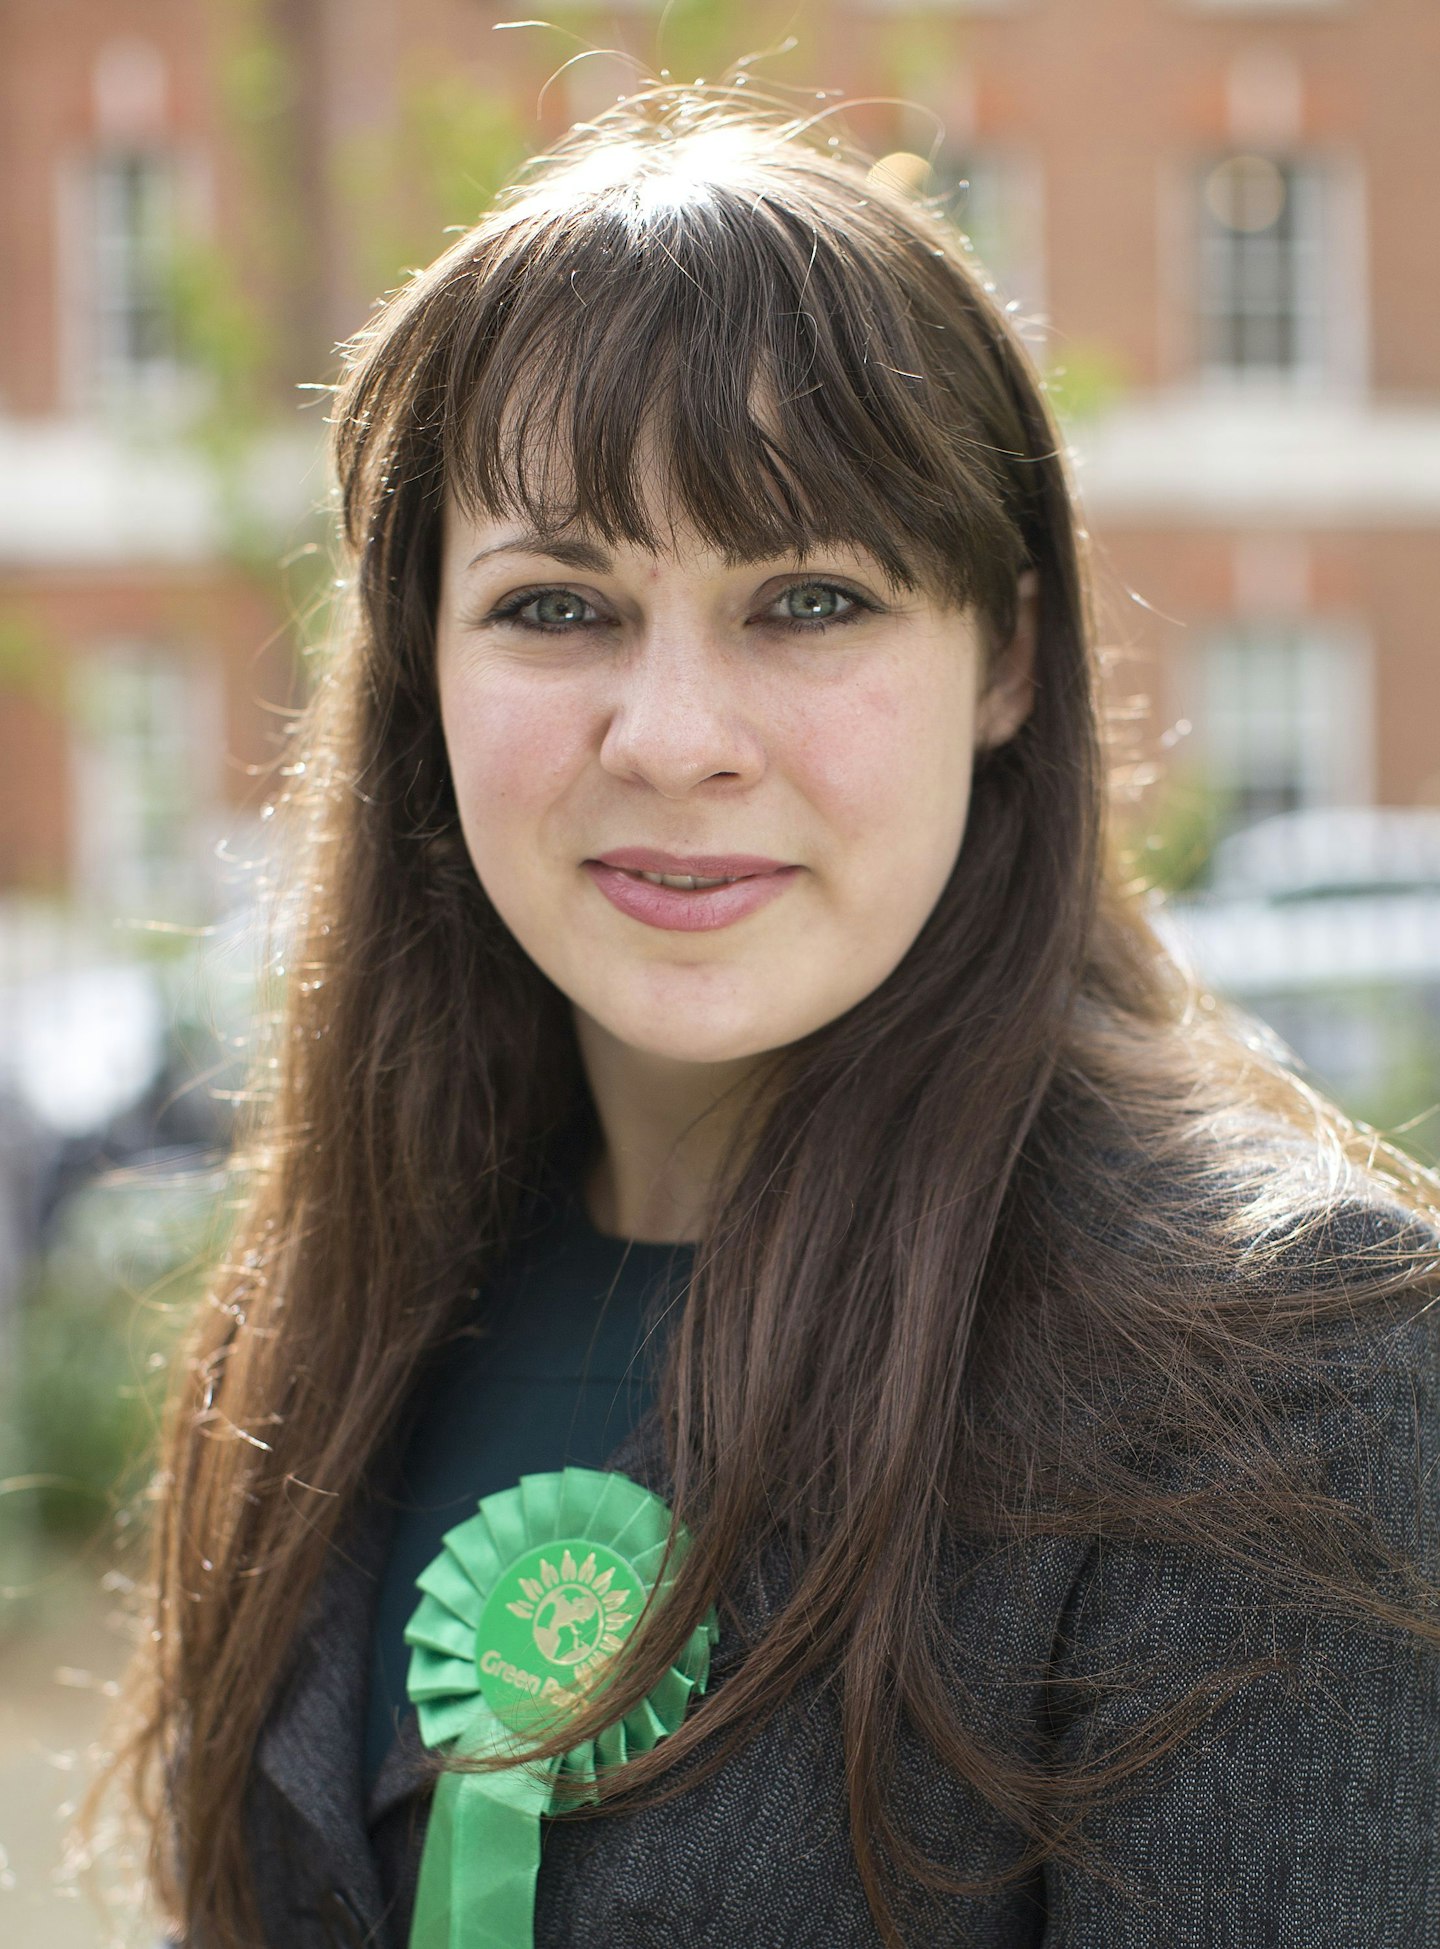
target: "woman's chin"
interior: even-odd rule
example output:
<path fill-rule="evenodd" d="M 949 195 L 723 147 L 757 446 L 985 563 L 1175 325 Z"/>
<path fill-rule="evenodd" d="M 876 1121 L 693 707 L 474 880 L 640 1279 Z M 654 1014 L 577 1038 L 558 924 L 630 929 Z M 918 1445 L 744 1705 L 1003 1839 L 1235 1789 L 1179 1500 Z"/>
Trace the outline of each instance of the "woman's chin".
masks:
<path fill-rule="evenodd" d="M 654 1001 L 643 1007 L 586 1011 L 612 1039 L 644 1057 L 687 1064 L 719 1065 L 746 1061 L 767 1054 L 795 1040 L 798 1032 L 791 1024 L 777 1022 L 762 1010 L 727 1012 L 712 1008 L 676 1006 Z"/>

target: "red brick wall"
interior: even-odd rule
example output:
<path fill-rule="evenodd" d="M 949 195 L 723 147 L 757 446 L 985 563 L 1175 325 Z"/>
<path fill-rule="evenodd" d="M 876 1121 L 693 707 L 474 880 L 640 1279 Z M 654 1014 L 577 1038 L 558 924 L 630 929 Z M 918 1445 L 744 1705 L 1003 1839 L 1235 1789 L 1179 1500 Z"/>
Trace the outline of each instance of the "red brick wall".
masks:
<path fill-rule="evenodd" d="M 213 754 L 219 798 L 232 809 L 253 808 L 276 789 L 254 774 L 280 752 L 285 713 L 298 702 L 294 658 L 269 598 L 254 585 L 224 568 L 162 572 L 139 568 L 132 571 L 33 572 L 0 577 L 0 617 L 39 653 L 35 673 L 0 704 L 0 776 L 5 780 L 4 817 L 0 821 L 0 884 L 46 889 L 64 886 L 71 856 L 69 730 L 65 713 L 66 667 L 72 658 L 129 638 L 220 663 L 225 701 L 224 749 Z"/>
<path fill-rule="evenodd" d="M 1372 386 L 1382 399 L 1432 401 L 1440 391 L 1440 237 L 1431 208 L 1440 155 L 1434 88 L 1440 69 L 1440 11 L 1431 0 L 1370 0 L 1314 13 L 1208 13 L 1164 0 L 1020 0 L 1013 12 L 986 17 L 932 10 L 907 27 L 888 11 L 816 3 L 797 22 L 803 45 L 772 70 L 779 79 L 927 99 L 948 122 L 956 144 L 1012 144 L 1037 158 L 1044 180 L 1045 269 L 1054 359 L 1103 346 L 1137 389 L 1184 380 L 1190 351 L 1186 325 L 1166 299 L 1164 181 L 1233 141 L 1233 63 L 1270 52 L 1298 78 L 1296 141 L 1364 164 Z M 504 85 L 539 142 L 621 79 L 615 66 L 581 67 L 555 83 L 534 115 L 541 83 L 574 49 L 558 35 L 491 32 L 506 10 L 446 0 L 275 0 L 262 13 L 291 69 L 292 96 L 237 130 L 230 90 L 245 10 L 196 0 L 11 0 L 0 15 L 0 419 L 53 415 L 66 398 L 58 366 L 56 179 L 61 159 L 97 141 L 93 64 L 104 42 L 135 35 L 162 49 L 166 74 L 162 137 L 209 158 L 217 233 L 277 330 L 276 404 L 295 405 L 294 382 L 329 376 L 334 341 L 359 327 L 378 288 L 367 264 L 381 215 L 355 206 L 353 158 L 404 153 L 382 148 L 402 122 L 407 92 L 426 76 Z M 147 569 L 23 574 L 0 566 L 0 621 L 41 628 L 59 658 L 107 635 L 153 634 L 223 660 L 230 706 L 229 754 L 216 755 L 229 794 L 247 790 L 238 767 L 272 749 L 258 697 L 279 695 L 288 683 L 285 652 L 261 649 L 280 621 L 249 583 L 224 569 Z M 1377 788 L 1385 801 L 1439 800 L 1432 617 L 1440 610 L 1440 551 L 1433 531 L 1398 528 L 1311 537 L 1311 598 L 1319 613 L 1361 614 L 1376 646 Z M 1168 720 L 1166 660 L 1191 626 L 1232 613 L 1235 539 L 1228 529 L 1138 530 L 1118 522 L 1097 533 L 1108 634 L 1151 660 L 1117 668 L 1116 684 L 1155 694 L 1154 731 Z M 0 829 L 0 877 L 47 877 L 64 862 L 64 742 L 52 710 L 22 689 L 0 703 L 0 764 L 21 787 Z M 596 44 L 627 45 L 655 65 L 657 16 L 628 9 L 590 28 Z M 924 117 L 876 106 L 854 118 L 876 147 L 924 141 Z M 732 54 L 773 43 L 793 10 L 770 4 L 736 17 Z M 417 182 L 400 185 L 426 252 L 436 250 Z"/>

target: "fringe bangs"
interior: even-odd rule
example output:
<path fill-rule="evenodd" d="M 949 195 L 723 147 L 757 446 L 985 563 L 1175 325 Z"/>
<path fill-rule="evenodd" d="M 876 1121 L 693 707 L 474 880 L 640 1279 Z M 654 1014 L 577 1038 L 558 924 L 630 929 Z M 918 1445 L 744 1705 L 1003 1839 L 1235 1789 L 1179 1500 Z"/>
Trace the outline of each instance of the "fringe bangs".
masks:
<path fill-rule="evenodd" d="M 499 235 L 462 253 L 436 295 L 463 327 L 434 335 L 436 371 L 400 389 L 390 403 L 398 418 L 424 392 L 437 404 L 429 424 L 439 452 L 425 458 L 467 511 L 513 516 L 534 533 L 580 532 L 658 552 L 686 528 L 733 563 L 812 554 L 830 544 L 858 545 L 878 561 L 896 589 L 924 588 L 1002 622 L 1027 550 L 1024 517 L 1005 475 L 1027 451 L 1019 419 L 1009 453 L 985 440 L 980 402 L 965 412 L 963 362 L 938 313 L 954 303 L 954 277 L 935 264 L 936 317 L 916 313 L 913 296 L 876 272 L 875 254 L 855 255 L 819 193 L 804 214 L 709 184 L 679 205 L 638 213 L 632 190 L 555 213 L 513 210 Z"/>

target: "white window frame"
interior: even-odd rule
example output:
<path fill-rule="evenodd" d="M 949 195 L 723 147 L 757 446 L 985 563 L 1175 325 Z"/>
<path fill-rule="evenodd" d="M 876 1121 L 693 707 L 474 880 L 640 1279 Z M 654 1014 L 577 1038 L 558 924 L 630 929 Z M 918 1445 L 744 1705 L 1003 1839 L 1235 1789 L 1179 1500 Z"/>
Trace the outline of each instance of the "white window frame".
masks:
<path fill-rule="evenodd" d="M 1318 396 L 1362 399 L 1369 384 L 1370 339 L 1366 179 L 1362 160 L 1354 153 L 1300 149 L 1276 161 L 1292 160 L 1312 171 L 1322 202 L 1319 262 L 1312 294 L 1318 328 L 1310 357 L 1290 367 L 1262 367 L 1245 371 L 1207 359 L 1201 312 L 1202 197 L 1208 172 L 1242 147 L 1238 145 L 1206 155 L 1162 163 L 1157 176 L 1159 240 L 1158 339 L 1162 374 L 1170 383 L 1225 397 L 1264 395 L 1277 400 Z"/>
<path fill-rule="evenodd" d="M 77 653 L 70 669 L 72 883 L 81 900 L 92 909 L 125 919 L 188 918 L 207 911 L 216 875 L 213 853 L 220 815 L 218 774 L 225 747 L 223 672 L 213 656 L 126 637 Z M 135 714 L 127 708 L 126 688 L 141 701 Z M 157 780 L 166 804 L 154 803 Z"/>
<path fill-rule="evenodd" d="M 1178 712 L 1191 726 L 1185 745 L 1187 765 L 1197 767 L 1206 785 L 1222 793 L 1265 784 L 1258 772 L 1246 778 L 1246 763 L 1267 747 L 1283 761 L 1273 774 L 1277 785 L 1285 783 L 1284 758 L 1293 757 L 1294 808 L 1372 803 L 1375 785 L 1373 645 L 1358 619 L 1296 615 L 1236 616 L 1213 624 L 1177 659 Z M 1280 651 L 1290 658 L 1291 670 L 1253 671 L 1247 683 L 1244 663 L 1269 655 L 1278 666 Z M 1242 823 L 1265 814 L 1241 811 Z M 1275 700 L 1266 708 L 1266 688 Z M 1277 687 L 1288 693 L 1275 699 Z"/>
<path fill-rule="evenodd" d="M 149 423 L 183 417 L 194 401 L 199 376 L 185 367 L 174 349 L 140 365 L 125 360 L 107 332 L 105 241 L 100 234 L 102 173 L 108 164 L 131 158 L 149 159 L 167 177 L 167 222 L 174 239 L 206 234 L 210 227 L 210 172 L 195 152 L 149 142 L 107 142 L 62 158 L 56 181 L 56 221 L 58 238 L 60 385 L 62 407 L 77 415 L 138 413 Z"/>
<path fill-rule="evenodd" d="M 1326 260 L 1328 238 L 1326 181 L 1323 171 L 1304 158 L 1281 156 L 1266 159 L 1284 172 L 1288 183 L 1285 214 L 1291 228 L 1284 242 L 1264 234 L 1226 233 L 1218 221 L 1207 221 L 1204 188 L 1213 170 L 1224 166 L 1225 156 L 1200 164 L 1195 180 L 1195 327 L 1199 368 L 1203 381 L 1239 386 L 1312 386 L 1324 380 L 1329 350 Z M 1246 318 L 1264 322 L 1267 313 L 1287 323 L 1295 347 L 1290 359 L 1264 363 L 1231 363 L 1213 344 L 1223 322 L 1237 321 L 1242 336 Z M 1279 302 L 1267 308 L 1262 291 L 1267 264 L 1278 272 Z"/>

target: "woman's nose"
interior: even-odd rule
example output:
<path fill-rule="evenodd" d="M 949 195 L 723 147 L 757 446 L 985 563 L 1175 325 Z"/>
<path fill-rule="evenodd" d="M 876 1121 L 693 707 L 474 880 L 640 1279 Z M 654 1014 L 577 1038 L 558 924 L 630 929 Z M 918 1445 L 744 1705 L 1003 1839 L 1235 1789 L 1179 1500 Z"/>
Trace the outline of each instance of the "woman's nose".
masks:
<path fill-rule="evenodd" d="M 710 779 L 739 784 L 753 783 L 765 769 L 764 749 L 744 709 L 735 671 L 718 647 L 697 631 L 650 632 L 629 657 L 616 666 L 608 720 L 600 752 L 601 763 L 612 775 L 644 782 L 666 797 L 682 797 Z"/>

